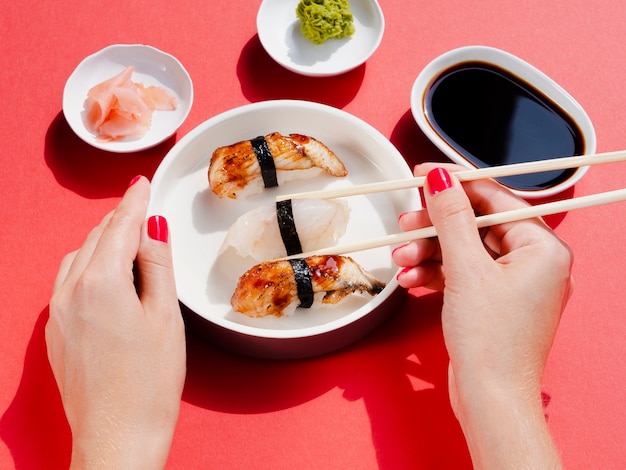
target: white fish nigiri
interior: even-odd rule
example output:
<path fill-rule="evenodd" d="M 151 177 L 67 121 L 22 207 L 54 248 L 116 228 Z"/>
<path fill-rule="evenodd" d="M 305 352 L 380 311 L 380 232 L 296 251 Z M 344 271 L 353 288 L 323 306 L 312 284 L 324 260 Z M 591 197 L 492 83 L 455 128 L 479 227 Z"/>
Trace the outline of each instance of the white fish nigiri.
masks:
<path fill-rule="evenodd" d="M 258 263 L 282 257 L 288 254 L 279 224 L 276 205 L 268 204 L 241 215 L 229 229 L 218 253 L 218 266 L 222 272 L 232 278 L 237 278 L 248 269 Z M 349 208 L 346 202 L 338 200 L 303 199 L 291 201 L 291 211 L 296 232 L 303 252 L 334 245 L 341 236 L 345 233 L 349 218 Z"/>

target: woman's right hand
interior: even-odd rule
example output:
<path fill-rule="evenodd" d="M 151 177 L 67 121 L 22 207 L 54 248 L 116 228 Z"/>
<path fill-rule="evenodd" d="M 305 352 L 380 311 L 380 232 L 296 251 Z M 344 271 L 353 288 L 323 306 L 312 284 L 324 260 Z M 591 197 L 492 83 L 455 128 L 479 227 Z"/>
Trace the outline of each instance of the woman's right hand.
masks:
<path fill-rule="evenodd" d="M 541 383 L 546 362 L 562 313 L 573 286 L 571 275 L 572 255 L 570 250 L 541 219 L 533 219 L 499 225 L 479 233 L 475 221 L 475 213 L 488 214 L 524 207 L 528 204 L 494 181 L 484 180 L 460 184 L 452 173 L 459 168 L 453 165 L 422 164 L 415 169 L 415 176 L 428 175 L 425 191 L 426 210 L 403 214 L 398 222 L 404 231 L 432 224 L 437 228 L 438 239 L 414 241 L 394 250 L 393 260 L 404 268 L 397 280 L 404 287 L 424 286 L 443 291 L 442 324 L 446 346 L 450 357 L 449 390 L 452 406 L 464 430 L 476 465 L 491 463 L 503 469 L 504 460 L 488 460 L 499 453 L 488 450 L 515 438 L 510 422 L 526 423 L 524 441 L 533 441 L 538 435 L 549 455 L 554 457 L 541 406 Z M 519 455 L 509 448 L 510 458 L 518 458 L 519 467 L 531 453 L 525 446 L 518 448 Z M 489 446 L 484 439 L 490 434 Z"/>

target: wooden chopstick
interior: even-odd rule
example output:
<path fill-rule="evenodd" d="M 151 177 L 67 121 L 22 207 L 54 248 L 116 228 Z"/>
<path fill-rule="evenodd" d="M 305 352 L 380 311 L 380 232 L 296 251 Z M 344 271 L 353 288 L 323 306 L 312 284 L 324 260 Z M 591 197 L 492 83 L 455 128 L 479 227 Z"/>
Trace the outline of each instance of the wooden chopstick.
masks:
<path fill-rule="evenodd" d="M 626 160 L 626 150 L 570 157 L 566 157 L 522 163 L 459 171 L 454 174 L 461 181 L 467 181 L 525 174 L 564 169 L 608 163 L 612 163 Z M 350 187 L 336 188 L 282 195 L 276 196 L 276 201 L 282 201 L 290 199 L 329 199 L 341 197 L 367 194 L 420 187 L 424 186 L 425 176 L 405 179 L 394 180 L 364 184 Z"/>
<path fill-rule="evenodd" d="M 626 200 L 626 188 L 617 190 L 569 199 L 551 202 L 498 213 L 490 214 L 476 217 L 476 224 L 479 228 L 559 213 L 577 209 L 612 203 Z M 410 231 L 388 235 L 360 242 L 319 249 L 314 251 L 285 257 L 280 259 L 306 258 L 310 256 L 327 255 L 333 254 L 337 255 L 361 251 L 386 246 L 403 243 L 419 239 L 436 237 L 437 233 L 434 225 Z"/>

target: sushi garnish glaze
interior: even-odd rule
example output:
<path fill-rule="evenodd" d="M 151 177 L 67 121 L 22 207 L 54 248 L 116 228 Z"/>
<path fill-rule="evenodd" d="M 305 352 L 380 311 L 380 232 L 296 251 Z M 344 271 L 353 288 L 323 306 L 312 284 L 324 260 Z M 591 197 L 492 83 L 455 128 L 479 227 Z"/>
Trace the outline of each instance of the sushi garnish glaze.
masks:
<path fill-rule="evenodd" d="M 306 290 L 306 271 L 310 272 L 311 287 L 313 294 L 323 294 L 321 304 L 336 304 L 352 293 L 367 293 L 372 296 L 379 294 L 387 285 L 380 281 L 349 257 L 336 255 L 325 255 L 302 258 L 296 264 L 301 284 L 299 288 L 292 260 L 268 261 L 255 265 L 241 276 L 231 300 L 231 305 L 235 311 L 251 317 L 277 316 L 292 315 L 297 307 L 308 302 Z M 303 269 L 303 262 L 308 266 L 308 270 Z M 301 292 L 304 297 L 302 300 L 299 296 Z"/>
<path fill-rule="evenodd" d="M 309 176 L 311 171 L 318 174 L 325 173 L 337 177 L 345 177 L 348 173 L 344 165 L 334 152 L 321 142 L 311 137 L 300 134 L 281 135 L 277 131 L 264 136 L 217 148 L 212 155 L 208 172 L 208 179 L 211 189 L 218 197 L 235 199 L 244 195 L 248 196 L 281 184 L 282 181 Z"/>

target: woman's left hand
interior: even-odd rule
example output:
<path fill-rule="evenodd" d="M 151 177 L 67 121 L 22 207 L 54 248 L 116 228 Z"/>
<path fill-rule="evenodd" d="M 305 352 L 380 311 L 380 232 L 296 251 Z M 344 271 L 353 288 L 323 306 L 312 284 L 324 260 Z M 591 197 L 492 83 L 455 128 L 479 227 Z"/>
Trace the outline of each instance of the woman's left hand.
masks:
<path fill-rule="evenodd" d="M 80 249 L 64 258 L 56 279 L 46 331 L 48 355 L 72 432 L 72 466 L 91 466 L 155 468 L 165 466 L 178 416 L 186 369 L 185 333 L 175 286 L 167 225 L 164 218 L 156 216 L 145 219 L 150 190 L 148 179 L 141 177 L 133 181 L 118 205 L 89 235 Z"/>

